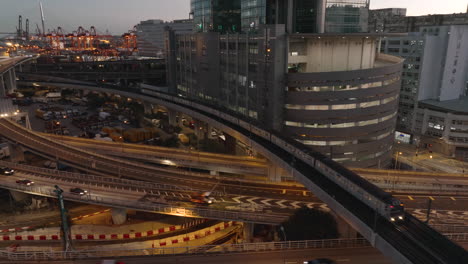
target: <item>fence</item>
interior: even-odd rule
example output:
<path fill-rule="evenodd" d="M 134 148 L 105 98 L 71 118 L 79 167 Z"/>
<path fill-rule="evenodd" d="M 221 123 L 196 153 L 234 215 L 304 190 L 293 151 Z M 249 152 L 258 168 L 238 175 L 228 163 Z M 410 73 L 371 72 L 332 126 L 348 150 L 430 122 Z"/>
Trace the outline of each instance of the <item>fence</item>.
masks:
<path fill-rule="evenodd" d="M 215 253 L 249 253 L 271 251 L 306 249 L 343 248 L 355 248 L 368 247 L 371 245 L 364 239 L 333 239 L 329 240 L 318 240 L 296 241 L 276 242 L 254 243 L 236 244 L 214 245 L 197 246 L 175 247 L 152 248 L 144 249 L 126 249 L 124 248 L 116 250 L 100 250 L 72 251 L 68 252 L 56 251 L 28 251 L 18 252 L 0 251 L 0 257 L 15 261 L 38 260 L 56 260 L 77 259 L 111 257 L 161 255 L 189 255 Z"/>

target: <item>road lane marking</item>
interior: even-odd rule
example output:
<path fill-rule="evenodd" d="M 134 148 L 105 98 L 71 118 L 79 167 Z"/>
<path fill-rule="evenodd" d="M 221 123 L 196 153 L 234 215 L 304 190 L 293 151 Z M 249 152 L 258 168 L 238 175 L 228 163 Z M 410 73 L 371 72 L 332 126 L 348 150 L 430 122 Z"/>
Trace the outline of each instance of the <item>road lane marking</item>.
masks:
<path fill-rule="evenodd" d="M 450 197 L 451 200 L 455 201 L 457 200 L 453 197 Z"/>
<path fill-rule="evenodd" d="M 283 203 L 288 201 L 284 200 L 281 200 L 275 203 L 282 208 L 286 208 L 288 207 L 283 204 Z"/>
<path fill-rule="evenodd" d="M 435 199 L 431 196 L 429 196 L 429 200 L 430 198 L 433 202 Z"/>
<path fill-rule="evenodd" d="M 299 201 L 294 201 L 296 202 L 292 202 L 291 205 L 296 209 L 300 208 L 302 207 L 298 205 L 303 202 Z"/>
<path fill-rule="evenodd" d="M 414 200 L 414 198 L 413 197 L 408 195 L 408 197 L 410 200 Z"/>
<path fill-rule="evenodd" d="M 274 199 L 265 199 L 267 200 L 262 200 L 261 203 L 268 206 L 270 206 L 272 205 L 268 203 Z"/>
<path fill-rule="evenodd" d="M 282 194 L 286 194 L 286 189 L 283 189 L 282 192 Z"/>

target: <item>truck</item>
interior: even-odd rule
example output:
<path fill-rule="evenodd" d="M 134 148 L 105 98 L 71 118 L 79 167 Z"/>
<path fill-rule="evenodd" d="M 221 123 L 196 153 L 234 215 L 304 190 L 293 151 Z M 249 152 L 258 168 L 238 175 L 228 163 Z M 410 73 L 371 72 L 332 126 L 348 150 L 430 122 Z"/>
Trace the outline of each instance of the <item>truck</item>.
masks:
<path fill-rule="evenodd" d="M 111 116 L 111 114 L 107 112 L 100 112 L 99 114 L 99 118 L 100 120 L 104 120 Z"/>
<path fill-rule="evenodd" d="M 181 142 L 181 143 L 186 144 L 188 144 L 190 141 L 188 137 L 184 134 L 179 134 L 178 137 Z"/>
<path fill-rule="evenodd" d="M 36 109 L 35 112 L 36 117 L 40 118 L 44 120 L 50 120 L 52 117 L 52 113 L 50 111 L 46 111 L 41 109 Z"/>
<path fill-rule="evenodd" d="M 7 143 L 1 143 L 0 146 L 0 159 L 2 159 L 10 156 L 10 151 L 9 147 Z"/>
<path fill-rule="evenodd" d="M 61 99 L 61 92 L 49 92 L 46 94 L 46 98 L 51 99 Z"/>

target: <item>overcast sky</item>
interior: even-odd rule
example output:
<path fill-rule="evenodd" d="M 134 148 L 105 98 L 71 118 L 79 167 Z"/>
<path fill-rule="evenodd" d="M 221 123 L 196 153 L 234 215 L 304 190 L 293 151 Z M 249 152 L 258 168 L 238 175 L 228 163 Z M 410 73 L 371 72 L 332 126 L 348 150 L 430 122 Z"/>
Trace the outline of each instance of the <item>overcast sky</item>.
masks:
<path fill-rule="evenodd" d="M 46 30 L 60 26 L 67 32 L 75 30 L 80 26 L 87 28 L 93 25 L 103 34 L 107 29 L 113 34 L 122 34 L 143 20 L 152 19 L 159 19 L 168 20 L 188 18 L 190 0 L 42 0 L 44 8 L 44 13 L 46 20 Z M 468 0 L 371 0 L 371 8 L 402 7 L 408 9 L 407 15 L 456 13 L 465 12 L 468 4 Z M 14 32 L 18 22 L 18 16 L 23 15 L 23 29 L 27 17 L 30 21 L 30 31 L 35 33 L 36 23 L 41 26 L 38 0 L 0 0 L 0 32 Z"/>

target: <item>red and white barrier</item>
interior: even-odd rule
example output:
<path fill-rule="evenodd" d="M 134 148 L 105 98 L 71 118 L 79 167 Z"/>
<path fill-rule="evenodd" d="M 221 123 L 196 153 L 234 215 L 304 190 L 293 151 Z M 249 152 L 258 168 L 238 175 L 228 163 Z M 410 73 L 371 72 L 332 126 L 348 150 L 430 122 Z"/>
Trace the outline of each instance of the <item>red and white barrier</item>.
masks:
<path fill-rule="evenodd" d="M 13 228 L 0 230 L 0 233 L 17 232 L 19 232 L 31 229 L 37 227 L 35 226 L 27 226 L 25 227 Z M 110 209 L 106 209 L 106 210 L 101 211 L 86 215 L 84 215 L 72 218 L 71 220 L 74 221 L 79 220 L 93 216 L 94 216 L 105 213 L 110 211 Z M 58 222 L 56 222 L 52 222 L 48 224 L 54 224 Z"/>
<path fill-rule="evenodd" d="M 78 234 L 72 235 L 72 240 L 114 240 L 133 239 L 137 238 L 153 236 L 173 231 L 187 229 L 198 225 L 203 223 L 207 221 L 206 219 L 198 219 L 182 225 L 172 226 L 166 227 L 155 230 L 151 230 L 143 232 L 139 232 L 124 234 Z M 0 236 L 0 241 L 32 241 L 55 240 L 61 240 L 60 235 L 51 234 L 53 235 L 6 235 Z"/>

